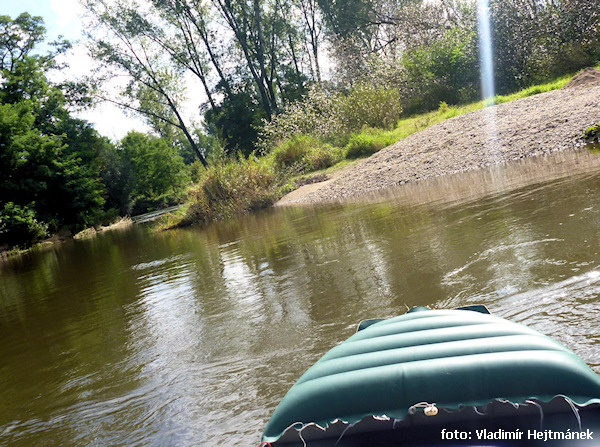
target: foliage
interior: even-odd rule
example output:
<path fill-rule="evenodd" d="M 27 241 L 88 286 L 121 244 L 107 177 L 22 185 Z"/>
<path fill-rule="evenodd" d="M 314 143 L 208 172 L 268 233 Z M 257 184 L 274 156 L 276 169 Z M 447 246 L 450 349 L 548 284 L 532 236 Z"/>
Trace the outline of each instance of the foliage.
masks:
<path fill-rule="evenodd" d="M 341 97 L 326 90 L 315 86 L 309 92 L 306 98 L 302 101 L 289 104 L 282 113 L 273 118 L 271 122 L 267 123 L 261 131 L 261 138 L 260 147 L 265 153 L 285 140 L 298 135 L 310 135 L 328 142 L 345 133 L 345 119 L 341 113 Z"/>
<path fill-rule="evenodd" d="M 224 142 L 227 154 L 232 156 L 240 152 L 247 156 L 251 154 L 254 150 L 254 143 L 257 137 L 257 130 L 264 116 L 259 104 L 248 92 L 231 93 L 232 94 L 224 99 L 222 103 L 214 108 L 209 110 L 205 114 L 205 118 L 207 126 L 214 129 L 213 133 L 218 135 L 219 139 Z"/>
<path fill-rule="evenodd" d="M 409 50 L 403 55 L 404 74 L 402 91 L 406 108 L 408 112 L 432 110 L 442 101 L 451 104 L 465 103 L 476 98 L 479 92 L 479 65 L 477 53 L 477 36 L 475 32 L 454 28 L 447 31 L 439 40 L 428 46 Z"/>
<path fill-rule="evenodd" d="M 596 125 L 591 126 L 585 130 L 584 135 L 584 139 L 585 139 L 590 142 L 600 142 L 600 123 L 594 124 Z"/>
<path fill-rule="evenodd" d="M 137 132 L 131 131 L 119 142 L 121 161 L 130 171 L 130 180 L 132 184 L 131 194 L 134 201 L 138 202 L 137 211 L 146 213 L 148 205 L 144 206 L 139 204 L 163 203 L 166 195 L 175 196 L 180 195 L 189 182 L 189 178 L 182 157 L 177 154 L 176 148 L 163 138 L 155 137 Z"/>
<path fill-rule="evenodd" d="M 53 50 L 43 55 L 35 47 L 43 41 L 45 32 L 41 18 L 23 14 L 13 20 L 5 16 L 0 17 L 0 169 L 0 206 L 3 211 L 2 244 L 27 246 L 43 237 L 64 227 L 75 232 L 87 227 L 105 223 L 131 211 L 134 203 L 144 203 L 144 207 L 172 203 L 174 197 L 180 195 L 188 182 L 188 171 L 178 153 L 182 148 L 182 135 L 173 133 L 170 140 L 142 135 L 130 135 L 118 149 L 107 139 L 100 137 L 90 124 L 71 115 L 71 109 L 87 102 L 84 88 L 78 83 L 54 84 L 49 80 L 51 71 L 59 69 L 54 58 L 70 46 L 64 41 L 49 45 Z"/>
<path fill-rule="evenodd" d="M 272 122 L 267 124 L 262 131 L 261 138 L 261 147 L 265 150 L 297 135 L 307 135 L 338 146 L 343 146 L 347 141 L 351 133 L 359 130 L 364 126 L 387 128 L 392 127 L 400 117 L 402 109 L 399 93 L 397 89 L 378 87 L 367 85 L 360 85 L 345 94 L 341 92 L 329 92 L 321 88 L 314 87 L 304 101 L 289 105 L 284 112 L 274 118 Z"/>
<path fill-rule="evenodd" d="M 77 230 L 94 223 L 101 214 L 104 203 L 104 186 L 100 180 L 95 158 L 98 145 L 105 143 L 88 124 L 71 116 L 68 110 L 68 104 L 61 86 L 52 84 L 48 79 L 48 71 L 57 68 L 53 58 L 69 46 L 65 41 L 52 52 L 45 55 L 32 54 L 36 45 L 43 41 L 45 31 L 41 18 L 31 16 L 25 13 L 13 20 L 4 16 L 0 18 L 0 55 L 2 55 L 0 98 L 0 202 L 5 204 L 11 202 L 19 210 L 31 211 L 42 226 L 48 224 L 53 231 L 65 225 Z"/>
<path fill-rule="evenodd" d="M 189 199 L 190 203 L 181 225 L 219 220 L 267 207 L 274 203 L 277 197 L 275 181 L 275 175 L 271 167 L 266 163 L 251 157 L 247 159 L 231 160 L 226 163 L 219 163 L 209 166 L 200 182 L 189 191 Z"/>
<path fill-rule="evenodd" d="M 596 0 L 545 0 L 535 3 L 518 0 L 495 0 L 490 2 L 490 13 L 492 22 L 494 45 L 494 56 L 496 68 L 497 90 L 504 93 L 519 89 L 548 78 L 562 75 L 596 63 L 600 57 L 600 36 L 598 32 L 600 25 L 600 17 L 597 10 L 598 6 Z"/>
<path fill-rule="evenodd" d="M 175 60 L 178 50 L 168 45 L 171 36 L 165 35 L 162 27 L 163 23 L 153 23 L 150 16 L 141 12 L 145 9 L 142 5 L 131 2 L 118 1 L 110 4 L 104 0 L 88 0 L 84 3 L 94 21 L 90 28 L 103 30 L 107 35 L 90 36 L 90 52 L 101 63 L 108 74 L 120 75 L 129 79 L 118 99 L 105 92 L 99 94 L 103 99 L 116 103 L 127 110 L 141 115 L 160 134 L 165 124 L 181 131 L 199 160 L 206 166 L 205 158 L 193 137 L 192 126 L 183 115 L 183 103 L 185 99 L 185 85 L 181 79 L 183 68 L 168 58 L 170 54 Z M 95 81 L 106 81 L 107 74 L 105 73 Z"/>
<path fill-rule="evenodd" d="M 22 206 L 16 205 L 12 202 L 6 202 L 0 212 L 0 245 L 18 246 L 22 248 L 26 247 L 41 240 L 48 235 L 48 225 L 38 220 L 34 209 L 35 203 Z"/>
<path fill-rule="evenodd" d="M 477 12 L 477 1 L 432 2 L 413 0 L 390 2 L 379 0 L 338 0 L 334 2 L 320 2 L 326 18 L 330 35 L 333 56 L 335 61 L 335 80 L 346 88 L 352 88 L 361 82 L 371 85 L 396 86 L 401 91 L 405 113 L 432 110 L 442 101 L 451 104 L 466 103 L 479 95 L 479 78 Z M 600 17 L 596 0 L 549 0 L 535 1 L 509 0 L 490 0 L 496 87 L 499 92 L 506 94 L 595 64 L 600 59 Z"/>
<path fill-rule="evenodd" d="M 397 140 L 391 132 L 382 133 L 365 131 L 351 136 L 345 149 L 347 158 L 352 158 L 367 157 L 396 142 Z"/>
<path fill-rule="evenodd" d="M 106 186 L 106 208 L 109 210 L 117 210 L 119 215 L 123 216 L 131 214 L 133 203 L 133 190 L 135 186 L 132 171 L 132 167 L 130 163 L 122 157 L 122 152 L 116 148 L 113 144 L 106 144 L 101 147 L 98 152 L 97 162 L 99 166 L 101 179 Z"/>
<path fill-rule="evenodd" d="M 321 17 L 316 0 L 211 0 L 203 2 L 192 0 L 113 1 L 101 0 L 85 0 L 90 19 L 90 37 L 93 53 L 103 66 L 115 70 L 115 75 L 125 74 L 130 82 L 119 97 L 105 96 L 134 112 L 143 115 L 157 133 L 165 124 L 183 129 L 191 147 L 195 145 L 192 128 L 182 106 L 184 79 L 191 77 L 202 86 L 206 104 L 196 103 L 205 115 L 205 119 L 214 135 L 222 137 L 229 153 L 234 154 L 241 150 L 247 155 L 254 149 L 256 129 L 262 118 L 271 119 L 285 103 L 295 101 L 306 92 L 307 83 L 321 80 L 319 57 L 322 39 Z M 201 161 L 204 155 L 199 150 L 195 152 Z"/>
<path fill-rule="evenodd" d="M 279 171 L 288 171 L 292 174 L 304 173 L 327 168 L 340 161 L 342 153 L 340 150 L 322 142 L 316 138 L 306 135 L 298 135 L 286 140 L 274 149 L 269 158 L 274 164 L 275 168 Z"/>
<path fill-rule="evenodd" d="M 364 126 L 388 129 L 392 128 L 399 119 L 403 109 L 400 93 L 397 88 L 390 88 L 380 87 L 364 84 L 360 84 L 354 88 L 346 95 L 342 96 L 341 106 L 342 108 L 341 112 L 346 120 L 346 128 L 350 131 L 362 128 Z"/>
<path fill-rule="evenodd" d="M 0 104 L 0 143 L 3 148 L 0 154 L 0 202 L 12 201 L 19 205 L 24 205 L 34 202 L 39 217 L 52 225 L 56 229 L 63 225 L 71 225 L 78 228 L 93 224 L 104 203 L 103 194 L 104 190 L 93 165 L 85 165 L 82 161 L 83 154 L 69 148 L 65 135 L 48 135 L 41 132 L 35 125 L 35 120 L 40 117 L 33 112 L 34 107 L 30 101 L 22 101 L 16 104 Z"/>

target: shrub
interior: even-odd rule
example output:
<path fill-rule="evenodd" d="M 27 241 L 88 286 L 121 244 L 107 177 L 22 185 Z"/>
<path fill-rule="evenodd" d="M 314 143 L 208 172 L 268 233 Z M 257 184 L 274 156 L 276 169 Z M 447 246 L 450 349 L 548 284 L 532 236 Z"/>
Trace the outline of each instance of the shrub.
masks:
<path fill-rule="evenodd" d="M 339 98 L 333 93 L 317 87 L 313 87 L 302 101 L 295 102 L 287 105 L 284 111 L 276 116 L 261 129 L 258 145 L 263 152 L 268 152 L 285 141 L 299 135 L 309 135 L 327 141 L 344 132 L 342 131 Z"/>
<path fill-rule="evenodd" d="M 327 168 L 338 162 L 343 158 L 340 150 L 322 142 L 318 139 L 307 135 L 298 135 L 286 140 L 274 149 L 269 158 L 279 171 L 287 171 L 288 174 L 298 174 Z"/>
<path fill-rule="evenodd" d="M 275 191 L 275 175 L 266 163 L 251 159 L 243 159 L 237 160 L 231 160 L 226 163 L 219 163 L 208 168 L 198 185 L 189 192 L 191 202 L 181 224 L 200 223 L 225 219 L 240 214 L 270 206 L 277 198 Z"/>
<path fill-rule="evenodd" d="M 356 158 L 369 156 L 394 143 L 396 140 L 391 134 L 385 133 L 382 134 L 370 133 L 366 131 L 352 136 L 351 136 L 345 149 L 346 151 L 346 158 Z"/>
<path fill-rule="evenodd" d="M 272 158 L 275 165 L 279 168 L 288 168 L 302 163 L 307 155 L 313 148 L 319 144 L 318 140 L 312 137 L 305 135 L 298 135 L 286 140 L 274 149 L 272 153 Z"/>
<path fill-rule="evenodd" d="M 600 142 L 600 123 L 598 123 L 586 129 L 584 133 L 584 137 L 587 141 L 592 142 Z"/>
<path fill-rule="evenodd" d="M 356 131 L 366 126 L 374 128 L 387 129 L 391 129 L 398 121 L 402 112 L 402 105 L 401 96 L 399 90 L 392 88 L 378 87 L 371 85 L 362 84 L 353 89 L 343 98 L 342 105 L 342 114 L 347 121 L 346 124 L 347 131 Z"/>
<path fill-rule="evenodd" d="M 477 51 L 477 38 L 476 33 L 458 28 L 448 30 L 443 36 L 430 45 L 407 50 L 402 57 L 402 62 L 404 69 L 404 75 L 402 92 L 406 108 L 409 113 L 433 110 L 442 102 L 453 104 L 465 102 L 476 98 L 479 91 L 479 67 Z"/>
<path fill-rule="evenodd" d="M 307 171 L 313 171 L 325 169 L 336 164 L 343 159 L 343 151 L 338 148 L 332 147 L 328 145 L 323 145 L 315 148 L 307 154 L 306 160 L 307 162 Z"/>
<path fill-rule="evenodd" d="M 21 247 L 27 247 L 39 241 L 48 236 L 48 225 L 37 220 L 34 208 L 35 203 L 23 206 L 16 205 L 12 202 L 7 202 L 0 211 L 0 245 L 5 244 L 12 247 L 18 246 Z"/>
<path fill-rule="evenodd" d="M 287 106 L 284 112 L 278 115 L 262 129 L 259 145 L 262 151 L 267 152 L 273 147 L 280 145 L 284 142 L 300 135 L 307 135 L 335 146 L 344 146 L 347 142 L 350 135 L 365 126 L 381 128 L 392 128 L 400 117 L 402 110 L 402 105 L 399 91 L 395 88 L 379 87 L 368 85 L 360 85 L 345 93 L 328 91 L 318 87 L 314 87 L 303 101 L 293 103 Z"/>

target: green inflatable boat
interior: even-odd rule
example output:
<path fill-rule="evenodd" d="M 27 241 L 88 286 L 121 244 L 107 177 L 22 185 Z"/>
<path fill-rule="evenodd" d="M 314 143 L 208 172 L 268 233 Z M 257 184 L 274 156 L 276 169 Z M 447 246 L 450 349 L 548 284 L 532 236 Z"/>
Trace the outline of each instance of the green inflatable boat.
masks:
<path fill-rule="evenodd" d="M 527 327 L 493 316 L 483 305 L 451 310 L 431 310 L 427 308 L 413 308 L 404 315 L 385 320 L 369 320 L 360 324 L 357 333 L 328 352 L 300 378 L 284 397 L 266 425 L 261 446 L 355 447 L 359 446 L 486 445 L 600 445 L 600 377 L 572 352 L 554 340 Z"/>

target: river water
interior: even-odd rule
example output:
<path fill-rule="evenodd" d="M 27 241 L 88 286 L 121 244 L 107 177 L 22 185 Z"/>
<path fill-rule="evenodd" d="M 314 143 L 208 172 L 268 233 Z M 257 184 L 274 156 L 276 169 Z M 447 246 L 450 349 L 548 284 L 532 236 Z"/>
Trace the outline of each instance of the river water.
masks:
<path fill-rule="evenodd" d="M 326 351 L 352 334 L 360 320 L 401 314 L 414 305 L 447 308 L 482 303 L 497 315 L 528 325 L 563 342 L 600 374 L 600 336 L 597 331 L 600 309 L 600 155 L 583 149 L 512 163 L 505 167 L 456 175 L 405 186 L 353 202 L 316 207 L 274 208 L 236 221 L 154 234 L 141 225 L 58 246 L 0 263 L 0 445 L 21 446 L 256 446 L 267 418 L 294 381 Z"/>

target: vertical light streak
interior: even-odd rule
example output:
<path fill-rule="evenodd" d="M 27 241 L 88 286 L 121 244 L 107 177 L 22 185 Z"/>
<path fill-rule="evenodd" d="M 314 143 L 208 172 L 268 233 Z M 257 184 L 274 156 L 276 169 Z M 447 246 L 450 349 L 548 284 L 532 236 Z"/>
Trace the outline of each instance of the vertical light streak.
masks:
<path fill-rule="evenodd" d="M 489 11 L 489 0 L 478 0 L 477 10 L 479 43 L 480 62 L 481 70 L 481 78 L 482 98 L 489 105 L 493 105 L 495 93 L 494 78 L 494 70 L 492 44 L 492 38 Z"/>

